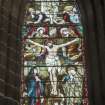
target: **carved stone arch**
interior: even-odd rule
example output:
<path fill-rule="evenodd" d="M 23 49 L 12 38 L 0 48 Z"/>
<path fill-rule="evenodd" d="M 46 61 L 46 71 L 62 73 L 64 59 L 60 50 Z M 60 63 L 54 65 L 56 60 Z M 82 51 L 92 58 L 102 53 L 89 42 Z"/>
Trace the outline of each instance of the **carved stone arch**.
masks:
<path fill-rule="evenodd" d="M 80 10 L 82 14 L 82 18 L 84 30 L 84 33 L 86 37 L 85 39 L 86 47 L 85 52 L 86 50 L 86 62 L 88 74 L 88 81 L 89 99 L 90 105 L 96 105 L 100 104 L 101 105 L 105 103 L 104 99 L 105 97 L 104 91 L 105 81 L 104 75 L 105 73 L 104 69 L 105 67 L 105 56 L 104 52 L 105 44 L 105 39 L 104 35 L 105 33 L 104 26 L 105 22 L 104 19 L 105 15 L 104 14 L 105 6 L 105 2 L 102 0 L 92 0 L 94 1 L 89 0 L 85 1 L 84 0 L 80 0 L 78 1 L 77 1 L 81 9 Z"/>

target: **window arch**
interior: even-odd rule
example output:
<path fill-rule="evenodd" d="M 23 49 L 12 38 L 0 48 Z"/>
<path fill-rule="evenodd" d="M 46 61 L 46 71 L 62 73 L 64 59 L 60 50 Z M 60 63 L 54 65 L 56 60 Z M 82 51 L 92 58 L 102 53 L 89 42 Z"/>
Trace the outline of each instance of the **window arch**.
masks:
<path fill-rule="evenodd" d="M 70 0 L 72 1 L 66 0 L 29 0 L 27 3 L 24 21 L 22 28 L 23 51 L 23 70 L 22 74 L 21 95 L 21 101 L 22 105 L 26 104 L 31 105 L 88 105 L 88 98 L 86 74 L 85 73 L 84 48 L 83 49 L 84 41 L 83 28 L 81 22 L 81 15 L 77 4 L 75 0 Z"/>

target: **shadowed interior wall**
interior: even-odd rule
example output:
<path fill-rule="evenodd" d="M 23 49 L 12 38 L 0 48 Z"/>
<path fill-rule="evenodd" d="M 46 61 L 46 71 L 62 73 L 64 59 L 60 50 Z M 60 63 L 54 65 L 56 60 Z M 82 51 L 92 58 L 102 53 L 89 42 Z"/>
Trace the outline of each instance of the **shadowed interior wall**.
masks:
<path fill-rule="evenodd" d="M 105 103 L 105 13 L 105 1 L 103 0 L 79 0 L 78 3 L 79 4 L 82 15 L 82 20 L 84 28 L 85 41 L 86 46 L 85 48 L 86 60 L 88 76 L 88 83 L 89 97 L 90 105 L 104 105 Z"/>
<path fill-rule="evenodd" d="M 24 0 L 0 0 L 0 104 L 3 105 L 17 105 L 19 101 L 20 89 L 20 85 L 21 67 L 21 46 L 20 33 L 21 25 L 23 21 L 24 11 L 24 4 L 25 4 Z"/>

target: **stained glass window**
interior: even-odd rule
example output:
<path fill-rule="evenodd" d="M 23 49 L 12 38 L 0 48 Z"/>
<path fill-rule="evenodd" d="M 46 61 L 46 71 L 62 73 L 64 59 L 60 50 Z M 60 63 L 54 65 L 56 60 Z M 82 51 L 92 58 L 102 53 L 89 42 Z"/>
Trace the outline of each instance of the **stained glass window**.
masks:
<path fill-rule="evenodd" d="M 24 19 L 24 23 L 22 27 L 23 57 L 23 65 L 21 87 L 21 105 L 89 105 L 88 100 L 87 81 L 87 77 L 85 68 L 84 45 L 84 41 L 83 28 L 81 22 L 81 15 L 79 10 L 78 5 L 75 0 L 28 0 L 26 7 L 26 10 Z"/>

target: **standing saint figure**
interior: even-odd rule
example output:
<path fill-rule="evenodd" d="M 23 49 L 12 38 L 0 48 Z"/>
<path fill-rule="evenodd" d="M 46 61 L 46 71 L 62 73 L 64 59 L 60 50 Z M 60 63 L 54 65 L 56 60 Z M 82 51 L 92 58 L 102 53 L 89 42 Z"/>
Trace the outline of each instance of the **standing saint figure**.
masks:
<path fill-rule="evenodd" d="M 52 90 L 51 88 L 51 94 L 56 95 L 58 94 L 57 89 L 57 74 L 56 76 L 57 72 L 60 73 L 61 71 L 61 63 L 57 54 L 58 49 L 66 46 L 74 43 L 79 41 L 81 39 L 77 38 L 64 44 L 56 45 L 54 45 L 52 41 L 48 42 L 47 45 L 42 45 L 33 41 L 29 39 L 28 38 L 28 42 L 35 45 L 36 46 L 43 47 L 41 48 L 46 48 L 48 53 L 45 59 L 46 65 L 48 67 L 48 71 L 50 76 L 51 86 Z"/>

